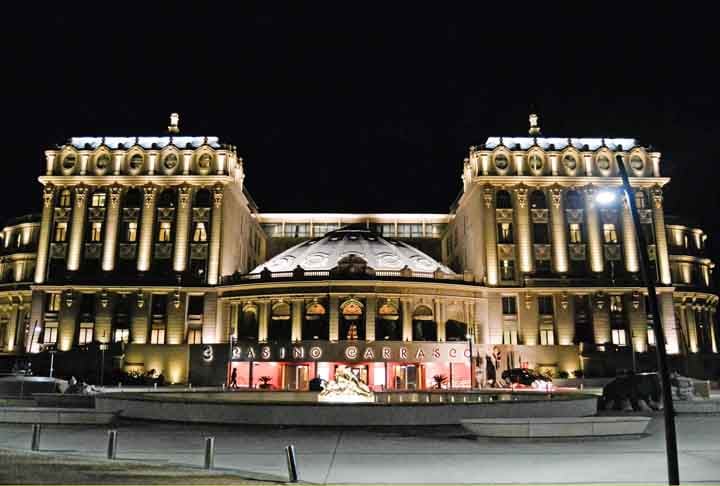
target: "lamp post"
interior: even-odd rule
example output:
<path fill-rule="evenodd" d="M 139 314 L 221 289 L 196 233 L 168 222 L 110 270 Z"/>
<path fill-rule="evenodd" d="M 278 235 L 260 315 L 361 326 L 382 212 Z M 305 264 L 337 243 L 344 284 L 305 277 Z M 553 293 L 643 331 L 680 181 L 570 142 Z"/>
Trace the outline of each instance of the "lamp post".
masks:
<path fill-rule="evenodd" d="M 658 299 L 654 280 L 649 272 L 649 257 L 647 243 L 641 224 L 636 204 L 635 195 L 630 184 L 622 156 L 616 154 L 616 160 L 622 181 L 623 188 L 632 217 L 639 249 L 640 259 L 640 272 L 642 281 L 647 288 L 649 310 L 652 314 L 652 323 L 655 336 L 658 366 L 662 387 L 665 430 L 667 464 L 668 468 L 668 484 L 673 485 L 679 485 L 679 474 L 677 444 L 673 405 L 665 336 L 660 317 Z M 615 193 L 610 191 L 603 191 L 598 193 L 595 200 L 600 204 L 611 204 L 615 198 Z"/>

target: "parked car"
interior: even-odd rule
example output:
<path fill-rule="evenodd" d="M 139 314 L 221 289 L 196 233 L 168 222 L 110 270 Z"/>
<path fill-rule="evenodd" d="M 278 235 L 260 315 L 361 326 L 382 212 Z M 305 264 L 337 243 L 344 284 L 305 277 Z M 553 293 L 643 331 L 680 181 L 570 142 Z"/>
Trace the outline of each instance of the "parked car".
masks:
<path fill-rule="evenodd" d="M 518 388 L 530 388 L 543 390 L 552 389 L 552 380 L 548 377 L 537 374 L 530 370 L 522 368 L 514 368 L 503 371 L 501 377 L 504 380 L 512 386 Z"/>

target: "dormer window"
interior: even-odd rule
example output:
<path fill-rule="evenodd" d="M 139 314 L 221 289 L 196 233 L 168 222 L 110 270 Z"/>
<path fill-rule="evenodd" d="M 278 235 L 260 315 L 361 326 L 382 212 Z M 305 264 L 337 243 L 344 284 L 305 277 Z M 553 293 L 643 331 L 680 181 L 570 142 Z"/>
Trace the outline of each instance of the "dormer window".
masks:
<path fill-rule="evenodd" d="M 131 156 L 129 164 L 130 169 L 136 171 L 141 169 L 143 165 L 144 160 L 142 155 L 138 153 L 136 153 Z"/>
<path fill-rule="evenodd" d="M 507 169 L 509 165 L 509 163 L 508 159 L 506 155 L 502 153 L 495 155 L 494 162 L 497 169 L 503 171 Z"/>
<path fill-rule="evenodd" d="M 638 155 L 636 154 L 637 155 L 633 155 L 630 159 L 630 164 L 632 168 L 636 171 L 642 171 L 644 166 L 644 162 L 642 158 Z"/>
<path fill-rule="evenodd" d="M 610 166 L 610 162 L 607 156 L 603 155 L 601 155 L 597 157 L 597 166 L 600 170 L 605 171 L 609 170 Z"/>
<path fill-rule="evenodd" d="M 202 155 L 201 155 L 198 160 L 198 167 L 202 169 L 208 169 L 210 166 L 212 158 L 210 154 L 206 153 Z"/>
<path fill-rule="evenodd" d="M 574 171 L 577 167 L 577 162 L 576 158 L 572 155 L 570 154 L 566 154 L 563 158 L 563 163 L 565 167 L 568 171 Z"/>
<path fill-rule="evenodd" d="M 110 159 L 109 155 L 105 154 L 102 154 L 97 157 L 95 164 L 97 168 L 102 170 L 106 168 L 110 163 Z"/>
<path fill-rule="evenodd" d="M 168 170 L 172 170 L 173 169 L 177 166 L 178 162 L 178 158 L 176 154 L 172 153 L 169 153 L 165 158 L 163 162 L 164 167 Z"/>
<path fill-rule="evenodd" d="M 528 162 L 530 167 L 533 171 L 538 172 L 542 170 L 543 166 L 543 161 L 542 157 L 537 154 L 532 154 L 529 158 Z"/>
<path fill-rule="evenodd" d="M 75 154 L 69 154 L 64 157 L 62 164 L 63 169 L 68 170 L 70 170 L 74 168 L 77 160 Z"/>

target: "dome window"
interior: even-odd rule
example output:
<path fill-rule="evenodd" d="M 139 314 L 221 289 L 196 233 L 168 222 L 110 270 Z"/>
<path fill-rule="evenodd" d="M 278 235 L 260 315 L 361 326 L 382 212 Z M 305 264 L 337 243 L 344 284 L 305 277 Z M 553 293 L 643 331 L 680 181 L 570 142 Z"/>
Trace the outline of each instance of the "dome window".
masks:
<path fill-rule="evenodd" d="M 201 169 L 205 170 L 210 168 L 212 157 L 210 154 L 206 153 L 200 156 L 198 160 L 198 167 Z"/>
<path fill-rule="evenodd" d="M 108 154 L 101 154 L 96 158 L 95 165 L 97 169 L 103 170 L 107 168 L 110 163 L 110 158 Z"/>
<path fill-rule="evenodd" d="M 305 315 L 306 320 L 318 320 L 322 318 L 322 317 L 326 315 L 326 311 L 325 307 L 316 300 L 313 301 L 306 306 L 306 317 Z"/>
<path fill-rule="evenodd" d="M 63 169 L 67 171 L 72 170 L 75 166 L 77 159 L 75 155 L 76 154 L 69 154 L 64 157 L 62 164 Z"/>
<path fill-rule="evenodd" d="M 142 155 L 138 153 L 131 155 L 131 157 L 129 163 L 129 168 L 134 171 L 138 171 L 142 168 L 144 160 Z"/>
<path fill-rule="evenodd" d="M 570 154 L 566 154 L 563 158 L 563 163 L 566 169 L 566 170 L 571 171 L 571 172 L 576 170 L 577 166 L 577 162 L 576 158 L 572 155 Z"/>
<path fill-rule="evenodd" d="M 600 155 L 597 159 L 597 166 L 600 170 L 605 171 L 609 170 L 610 166 L 610 162 L 608 157 L 604 155 Z"/>
<path fill-rule="evenodd" d="M 346 320 L 358 320 L 362 316 L 363 312 L 363 304 L 355 299 L 349 299 L 341 304 L 340 309 L 343 316 Z"/>
<path fill-rule="evenodd" d="M 280 302 L 275 304 L 272 308 L 272 320 L 288 320 L 291 318 L 291 314 L 290 305 L 285 302 Z"/>
<path fill-rule="evenodd" d="M 633 169 L 638 172 L 643 170 L 644 166 L 644 162 L 642 158 L 638 155 L 636 154 L 630 157 L 630 164 Z"/>
<path fill-rule="evenodd" d="M 543 166 L 543 160 L 541 156 L 537 154 L 532 154 L 529 158 L 529 167 L 535 172 L 539 172 L 542 170 Z"/>
<path fill-rule="evenodd" d="M 507 157 L 504 153 L 500 153 L 495 156 L 494 160 L 495 166 L 498 170 L 503 171 L 507 169 L 509 165 L 509 161 Z"/>
<path fill-rule="evenodd" d="M 163 164 L 166 170 L 172 170 L 177 166 L 178 162 L 178 158 L 176 154 L 172 153 L 169 153 L 165 158 L 163 162 Z"/>

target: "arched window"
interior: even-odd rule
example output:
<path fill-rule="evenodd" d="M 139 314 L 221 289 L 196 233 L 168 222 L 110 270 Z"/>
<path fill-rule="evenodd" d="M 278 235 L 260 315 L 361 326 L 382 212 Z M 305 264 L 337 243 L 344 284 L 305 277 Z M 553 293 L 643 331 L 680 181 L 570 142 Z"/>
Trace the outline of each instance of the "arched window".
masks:
<path fill-rule="evenodd" d="M 290 305 L 286 302 L 278 302 L 272 306 L 271 319 L 268 325 L 268 340 L 284 342 L 290 341 L 292 332 L 291 327 L 291 312 Z"/>
<path fill-rule="evenodd" d="M 253 305 L 246 305 L 242 310 L 239 316 L 239 320 L 237 328 L 238 330 L 238 339 L 248 341 L 257 341 L 259 328 L 257 314 L 258 316 L 257 308 Z"/>
<path fill-rule="evenodd" d="M 530 199 L 531 209 L 547 209 L 547 200 L 543 191 L 539 190 L 536 190 L 532 192 Z"/>
<path fill-rule="evenodd" d="M 580 194 L 575 190 L 569 190 L 566 195 L 566 207 L 569 209 L 582 209 L 582 198 Z"/>
<path fill-rule="evenodd" d="M 499 190 L 496 195 L 496 208 L 501 209 L 512 209 L 512 201 L 509 192 L 504 190 Z"/>
<path fill-rule="evenodd" d="M 433 312 L 431 308 L 425 305 L 419 305 L 413 313 L 412 338 L 413 341 L 437 341 L 437 326 L 434 320 Z"/>
<path fill-rule="evenodd" d="M 212 195 L 208 189 L 203 188 L 197 191 L 195 198 L 195 207 L 210 207 L 212 203 Z"/>
<path fill-rule="evenodd" d="M 376 340 L 402 340 L 402 324 L 399 318 L 400 314 L 397 304 L 391 300 L 387 300 L 379 306 L 375 324 L 375 334 Z"/>
<path fill-rule="evenodd" d="M 305 306 L 305 317 L 302 328 L 302 340 L 329 340 L 329 326 L 326 307 L 316 299 Z"/>
<path fill-rule="evenodd" d="M 127 191 L 125 198 L 125 207 L 138 208 L 141 204 L 141 194 L 139 188 L 133 188 Z"/>
<path fill-rule="evenodd" d="M 361 340 L 365 339 L 365 327 L 363 321 L 364 308 L 362 303 L 354 299 L 349 299 L 341 304 L 340 309 L 341 316 L 340 329 L 340 334 L 339 338 L 342 340 Z"/>

